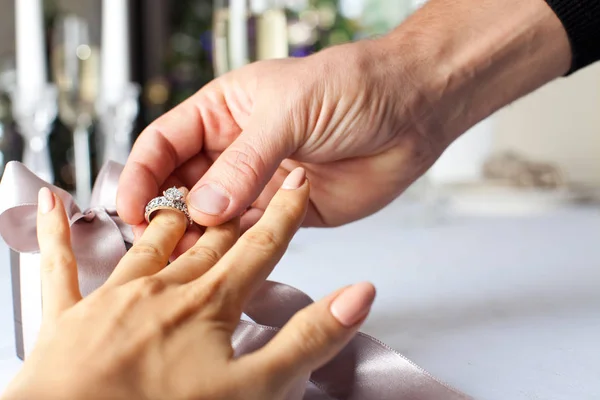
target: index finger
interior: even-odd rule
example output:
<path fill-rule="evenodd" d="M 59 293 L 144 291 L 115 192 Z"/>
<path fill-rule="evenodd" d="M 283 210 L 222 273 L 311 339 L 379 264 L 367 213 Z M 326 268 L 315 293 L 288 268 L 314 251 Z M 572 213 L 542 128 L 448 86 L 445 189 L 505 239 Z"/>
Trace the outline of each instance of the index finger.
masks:
<path fill-rule="evenodd" d="M 179 166 L 202 150 L 204 139 L 204 124 L 197 104 L 199 100 L 196 94 L 180 105 L 156 120 L 144 130 L 136 141 L 120 178 L 117 199 L 117 209 L 124 222 L 131 225 L 136 225 L 142 223 L 144 219 L 143 210 L 148 201 L 152 199 L 165 181 Z"/>
<path fill-rule="evenodd" d="M 43 316 L 44 321 L 54 321 L 62 312 L 76 304 L 81 298 L 79 286 L 76 260 L 71 245 L 70 226 L 61 199 L 45 187 L 39 191 L 38 198 L 37 233 L 41 256 L 42 280 Z"/>

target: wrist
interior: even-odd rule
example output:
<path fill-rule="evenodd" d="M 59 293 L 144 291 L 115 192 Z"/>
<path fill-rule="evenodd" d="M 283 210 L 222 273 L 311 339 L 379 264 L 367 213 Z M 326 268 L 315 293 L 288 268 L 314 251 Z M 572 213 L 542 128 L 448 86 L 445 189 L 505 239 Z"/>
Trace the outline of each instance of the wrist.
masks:
<path fill-rule="evenodd" d="M 387 55 L 389 67 L 402 66 L 395 72 L 408 76 L 420 96 L 415 97 L 413 115 L 418 117 L 423 130 L 445 146 L 469 128 L 504 106 L 567 72 L 571 64 L 571 51 L 566 33 L 561 23 L 544 0 L 504 0 L 477 2 L 466 0 L 431 0 L 425 7 L 417 12 L 391 34 L 380 40 L 380 46 Z"/>

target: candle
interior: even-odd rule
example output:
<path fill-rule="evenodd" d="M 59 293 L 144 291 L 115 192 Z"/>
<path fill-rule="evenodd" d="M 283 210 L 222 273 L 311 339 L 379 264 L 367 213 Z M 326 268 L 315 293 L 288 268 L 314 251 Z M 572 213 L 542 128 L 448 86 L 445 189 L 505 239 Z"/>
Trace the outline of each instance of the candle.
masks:
<path fill-rule="evenodd" d="M 129 2 L 126 0 L 103 0 L 102 7 L 102 31 L 101 54 L 101 95 L 104 101 L 108 104 L 113 104 L 120 101 L 126 88 L 126 86 L 130 81 L 130 64 L 128 16 L 128 6 Z"/>
<path fill-rule="evenodd" d="M 46 60 L 44 26 L 42 4 L 41 0 L 17 0 L 15 10 L 16 34 L 16 51 L 17 85 L 19 95 L 21 100 L 27 104 L 30 104 L 36 101 L 41 91 L 47 84 Z"/>
<path fill-rule="evenodd" d="M 228 27 L 229 41 L 229 50 L 230 70 L 236 69 L 242 67 L 250 62 L 249 58 L 248 39 L 248 11 L 246 1 L 248 0 L 230 0 L 229 7 L 229 23 Z"/>
<path fill-rule="evenodd" d="M 421 7 L 428 1 L 426 0 L 413 0 L 413 9 L 416 9 Z"/>
<path fill-rule="evenodd" d="M 275 9 L 266 10 L 257 20 L 257 60 L 263 60 L 270 59 L 285 58 L 289 56 L 288 47 L 287 21 L 285 13 L 282 9 L 275 8 Z"/>

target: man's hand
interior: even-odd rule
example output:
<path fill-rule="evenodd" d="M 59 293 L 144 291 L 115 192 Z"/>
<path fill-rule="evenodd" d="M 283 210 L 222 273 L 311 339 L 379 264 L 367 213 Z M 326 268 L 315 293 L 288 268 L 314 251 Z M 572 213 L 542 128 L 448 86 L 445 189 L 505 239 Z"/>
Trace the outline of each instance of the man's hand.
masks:
<path fill-rule="evenodd" d="M 184 186 L 192 188 L 188 200 L 192 216 L 199 225 L 215 226 L 242 214 L 243 230 L 257 221 L 282 180 L 293 167 L 303 165 L 312 186 L 305 226 L 334 226 L 350 222 L 371 214 L 388 204 L 431 166 L 447 146 L 462 133 L 498 109 L 563 74 L 570 68 L 571 56 L 568 38 L 558 18 L 543 0 L 431 0 L 393 33 L 383 38 L 335 47 L 303 59 L 274 60 L 252 64 L 217 79 L 151 125 L 140 135 L 120 180 L 118 210 L 125 222 L 139 226 L 138 233 L 142 228 L 144 204 L 167 186 Z M 190 233 L 181 245 L 187 248 L 196 238 Z"/>
<path fill-rule="evenodd" d="M 390 80 L 385 64 L 386 54 L 367 42 L 336 47 L 305 59 L 274 60 L 253 64 L 216 79 L 182 104 L 153 123 L 143 132 L 134 147 L 119 184 L 118 209 L 123 219 L 130 224 L 142 224 L 144 204 L 167 186 L 186 186 L 191 188 L 187 203 L 194 220 L 201 225 L 214 226 L 242 214 L 243 227 L 247 228 L 258 219 L 285 176 L 296 166 L 304 166 L 312 186 L 309 209 L 304 225 L 331 226 L 343 224 L 371 214 L 390 202 L 430 165 L 439 153 L 415 126 L 410 108 L 415 94 L 402 92 L 407 84 Z"/>

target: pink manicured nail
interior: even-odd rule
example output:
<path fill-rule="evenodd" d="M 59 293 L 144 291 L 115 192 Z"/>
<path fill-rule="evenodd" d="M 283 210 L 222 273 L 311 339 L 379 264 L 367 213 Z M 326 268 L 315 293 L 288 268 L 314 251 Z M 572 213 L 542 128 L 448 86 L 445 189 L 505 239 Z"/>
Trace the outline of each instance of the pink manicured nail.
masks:
<path fill-rule="evenodd" d="M 353 326 L 363 319 L 369 312 L 376 295 L 376 291 L 373 285 L 365 282 L 356 284 L 343 291 L 332 303 L 330 309 L 333 316 L 343 325 L 349 328 Z"/>
<path fill-rule="evenodd" d="M 45 214 L 49 212 L 53 209 L 55 205 L 55 201 L 53 193 L 46 187 L 42 187 L 38 194 L 38 209 L 41 214 Z"/>
<path fill-rule="evenodd" d="M 306 173 L 303 167 L 298 167 L 291 172 L 286 178 L 283 183 L 281 187 L 283 189 L 289 190 L 293 190 L 297 189 L 301 187 L 305 180 L 306 176 Z"/>

